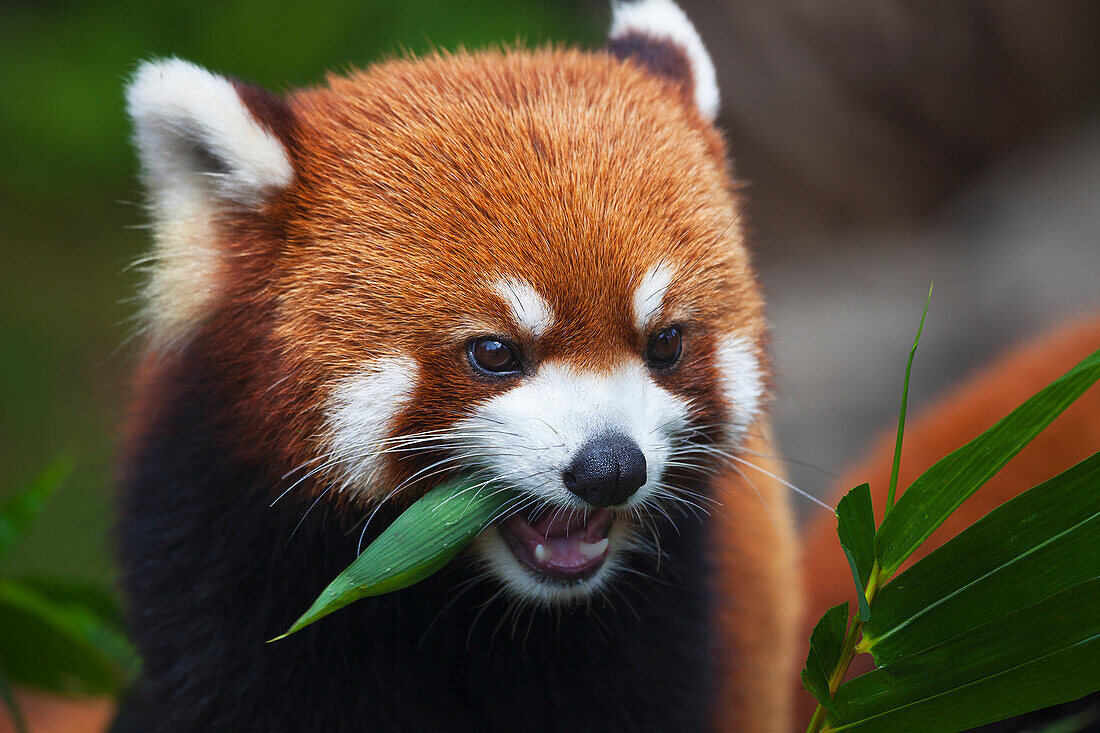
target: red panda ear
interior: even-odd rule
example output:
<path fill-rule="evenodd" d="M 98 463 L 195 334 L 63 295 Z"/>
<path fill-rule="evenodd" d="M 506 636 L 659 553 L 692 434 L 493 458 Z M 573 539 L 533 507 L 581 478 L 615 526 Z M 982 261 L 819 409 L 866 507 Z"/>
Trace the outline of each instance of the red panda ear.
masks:
<path fill-rule="evenodd" d="M 209 312 L 216 299 L 223 255 L 219 243 L 218 222 L 227 209 L 258 209 L 274 192 L 292 183 L 294 172 L 286 145 L 293 135 L 292 114 L 281 99 L 263 90 L 235 82 L 177 58 L 142 63 L 126 89 L 127 108 L 134 124 L 134 139 L 148 193 L 155 238 L 144 295 L 144 322 L 154 341 L 177 341 Z"/>
<path fill-rule="evenodd" d="M 671 0 L 636 0 L 632 2 L 612 2 L 612 20 L 607 49 L 615 57 L 633 59 L 657 75 L 671 79 L 681 85 L 687 96 L 705 120 L 714 120 L 719 110 L 719 94 L 714 66 L 697 32 L 683 11 Z"/>
<path fill-rule="evenodd" d="M 289 114 L 280 99 L 260 89 L 235 82 L 177 58 L 143 63 L 126 89 L 127 107 L 134 126 L 134 137 L 147 183 L 153 198 L 182 192 L 252 206 L 261 202 L 270 191 L 288 185 L 294 174 L 283 142 L 273 133 L 273 127 L 284 126 Z"/>

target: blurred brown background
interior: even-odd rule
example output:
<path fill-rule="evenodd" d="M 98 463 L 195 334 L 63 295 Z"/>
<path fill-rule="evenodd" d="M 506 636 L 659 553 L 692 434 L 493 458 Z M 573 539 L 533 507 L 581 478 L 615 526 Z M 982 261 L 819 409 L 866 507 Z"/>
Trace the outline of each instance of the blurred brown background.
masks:
<path fill-rule="evenodd" d="M 930 280 L 937 288 L 914 374 L 912 403 L 915 409 L 997 351 L 1077 312 L 1100 309 L 1100 5 L 1092 0 L 956 0 L 949 2 L 865 0 L 682 0 L 716 61 L 723 94 L 722 124 L 751 199 L 746 215 L 769 300 L 779 381 L 775 409 L 783 452 L 802 462 L 789 466 L 795 483 L 819 493 L 895 415 L 903 365 Z M 399 3 L 343 0 L 270 4 L 258 0 L 108 1 L 100 2 L 0 2 L 0 429 L 1 494 L 27 480 L 62 449 L 77 456 L 78 470 L 13 563 L 22 568 L 74 572 L 110 580 L 109 526 L 113 432 L 120 413 L 131 349 L 125 346 L 135 277 L 124 268 L 148 245 L 120 93 L 136 59 L 173 54 L 277 89 L 321 81 L 325 69 L 365 64 L 391 52 L 515 41 L 600 45 L 609 14 L 605 3 L 420 0 Z"/>

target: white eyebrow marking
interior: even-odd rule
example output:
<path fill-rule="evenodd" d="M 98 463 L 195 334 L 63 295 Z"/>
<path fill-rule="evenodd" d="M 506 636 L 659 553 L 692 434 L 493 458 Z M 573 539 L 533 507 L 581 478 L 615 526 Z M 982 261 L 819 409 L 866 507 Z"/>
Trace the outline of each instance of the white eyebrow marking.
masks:
<path fill-rule="evenodd" d="M 645 332 L 662 310 L 667 289 L 673 281 L 674 271 L 665 264 L 658 264 L 649 269 L 642 278 L 634 293 L 633 302 L 633 309 L 636 326 L 640 332 Z"/>
<path fill-rule="evenodd" d="M 529 284 L 514 278 L 501 278 L 493 283 L 492 288 L 508 305 L 515 323 L 536 338 L 544 334 L 553 324 L 554 314 L 548 302 Z"/>

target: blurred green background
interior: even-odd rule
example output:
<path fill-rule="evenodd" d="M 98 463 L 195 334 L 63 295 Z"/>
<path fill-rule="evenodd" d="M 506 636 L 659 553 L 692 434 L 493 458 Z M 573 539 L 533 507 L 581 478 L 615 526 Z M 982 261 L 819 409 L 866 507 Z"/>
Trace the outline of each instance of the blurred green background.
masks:
<path fill-rule="evenodd" d="M 17 569 L 73 573 L 111 580 L 113 576 L 109 539 L 115 433 L 124 406 L 125 384 L 134 349 L 123 344 L 132 330 L 134 276 L 126 268 L 149 244 L 122 100 L 122 85 L 138 60 L 172 54 L 276 90 L 321 82 L 326 70 L 366 64 L 388 55 L 433 48 L 477 47 L 502 41 L 599 43 L 607 12 L 575 3 L 494 0 L 466 3 L 437 0 L 302 2 L 269 3 L 258 0 L 189 0 L 185 2 L 110 0 L 106 2 L 0 2 L 0 428 L 0 497 L 28 480 L 64 450 L 76 458 L 77 469 L 11 562 Z"/>

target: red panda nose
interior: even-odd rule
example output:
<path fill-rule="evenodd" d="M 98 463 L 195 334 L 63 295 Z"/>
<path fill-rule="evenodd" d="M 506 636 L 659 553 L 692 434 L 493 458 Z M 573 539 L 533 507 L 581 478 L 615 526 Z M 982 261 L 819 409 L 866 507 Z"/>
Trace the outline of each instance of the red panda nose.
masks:
<path fill-rule="evenodd" d="M 646 482 L 646 461 L 643 453 L 632 439 L 620 433 L 608 432 L 595 437 L 581 447 L 562 476 L 566 488 L 589 504 L 600 506 L 611 506 L 623 503 Z"/>

